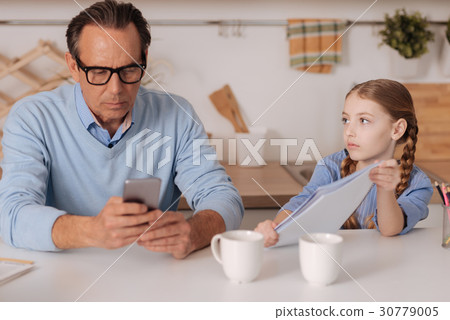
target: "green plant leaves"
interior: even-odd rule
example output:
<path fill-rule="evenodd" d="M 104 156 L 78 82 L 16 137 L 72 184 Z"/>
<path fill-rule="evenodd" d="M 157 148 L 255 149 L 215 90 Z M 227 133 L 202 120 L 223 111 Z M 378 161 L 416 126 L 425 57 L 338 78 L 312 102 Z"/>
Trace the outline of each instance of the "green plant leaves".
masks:
<path fill-rule="evenodd" d="M 420 12 L 416 12 L 412 14 L 408 15 L 405 9 L 398 9 L 393 17 L 391 17 L 387 14 L 385 14 L 385 28 L 378 33 L 382 36 L 382 44 L 386 44 L 392 48 L 398 51 L 400 55 L 408 59 L 411 58 L 417 58 L 428 52 L 427 41 L 434 41 L 434 33 L 428 30 L 428 22 L 426 18 L 421 16 Z M 450 36 L 450 31 L 447 31 L 447 36 Z"/>

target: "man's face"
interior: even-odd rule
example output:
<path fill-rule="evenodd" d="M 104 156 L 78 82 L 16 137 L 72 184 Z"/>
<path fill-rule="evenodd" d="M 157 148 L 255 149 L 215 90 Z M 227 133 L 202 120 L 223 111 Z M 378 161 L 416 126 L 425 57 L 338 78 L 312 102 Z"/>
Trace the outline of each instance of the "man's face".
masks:
<path fill-rule="evenodd" d="M 130 23 L 126 28 L 122 30 L 106 28 L 102 29 L 95 25 L 88 25 L 83 28 L 81 34 L 79 41 L 79 59 L 82 65 L 87 67 L 96 66 L 116 68 L 132 64 L 136 62 L 143 63 L 141 55 L 140 41 L 138 32 L 134 24 Z M 74 57 L 67 53 L 66 58 L 70 70 L 75 81 L 79 82 L 82 90 L 83 96 L 88 106 L 98 119 L 101 125 L 107 128 L 114 127 L 117 129 L 122 122 L 125 115 L 133 108 L 135 100 L 140 84 L 140 82 L 133 84 L 125 84 L 119 78 L 117 73 L 114 73 L 108 82 L 103 85 L 93 85 L 88 83 L 85 72 L 77 67 Z"/>

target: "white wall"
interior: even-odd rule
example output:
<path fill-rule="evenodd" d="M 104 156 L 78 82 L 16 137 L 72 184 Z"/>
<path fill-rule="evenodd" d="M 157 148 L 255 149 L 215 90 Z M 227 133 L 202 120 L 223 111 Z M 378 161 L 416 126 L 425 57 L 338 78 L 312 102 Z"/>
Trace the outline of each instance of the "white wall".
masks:
<path fill-rule="evenodd" d="M 299 138 L 299 148 L 290 147 L 289 160 L 295 160 L 304 138 L 313 138 L 323 156 L 342 148 L 340 115 L 344 96 L 354 83 L 381 77 L 393 78 L 389 65 L 389 47 L 378 47 L 381 38 L 376 35 L 381 27 L 355 26 L 348 31 L 343 39 L 343 62 L 329 75 L 306 74 L 268 111 L 259 119 L 261 115 L 302 73 L 289 68 L 288 45 L 285 27 L 244 27 L 242 37 L 234 37 L 230 28 L 228 37 L 219 36 L 218 26 L 193 26 L 189 27 L 153 26 L 150 56 L 154 61 L 165 60 L 173 67 L 173 75 L 168 67 L 159 64 L 158 70 L 166 73 L 162 83 L 167 90 L 185 97 L 193 104 L 208 131 L 216 137 L 233 137 L 233 127 L 218 114 L 208 98 L 210 93 L 228 83 L 233 90 L 239 102 L 245 119 L 249 125 L 259 118 L 255 125 L 269 127 L 269 138 Z M 343 0 L 339 1 L 289 0 L 274 1 L 266 0 L 241 0 L 149 1 L 139 0 L 133 2 L 150 19 L 262 19 L 313 18 L 338 18 L 355 21 L 374 1 Z M 34 47 L 39 39 L 52 40 L 61 50 L 65 50 L 65 26 L 0 26 L 0 53 L 10 58 L 17 57 Z M 43 1 L 0 1 L 0 19 L 69 19 L 82 9 L 73 0 L 55 1 L 47 0 Z M 419 10 L 431 20 L 447 20 L 450 16 L 450 6 L 448 0 L 434 0 L 386 1 L 380 0 L 360 19 L 365 20 L 382 20 L 385 13 L 393 14 L 396 8 L 407 6 L 408 11 Z M 450 78 L 446 78 L 440 73 L 438 61 L 444 27 L 435 27 L 436 41 L 430 47 L 430 53 L 422 59 L 421 76 L 408 81 L 417 82 L 450 82 Z M 0 81 L 1 90 L 14 90 L 13 80 Z M 278 147 L 270 147 L 267 159 L 278 160 Z M 77 1 L 84 8 L 95 1 Z"/>

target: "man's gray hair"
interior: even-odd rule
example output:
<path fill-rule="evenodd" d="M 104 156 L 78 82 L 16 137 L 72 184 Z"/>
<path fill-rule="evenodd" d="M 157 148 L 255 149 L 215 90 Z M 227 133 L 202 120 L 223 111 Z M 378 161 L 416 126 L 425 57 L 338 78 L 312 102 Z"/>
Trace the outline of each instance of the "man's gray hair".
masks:
<path fill-rule="evenodd" d="M 149 24 L 143 16 L 140 10 L 139 10 L 130 3 L 117 2 L 116 0 L 107 0 L 105 1 L 97 2 L 81 12 L 70 21 L 66 33 L 67 43 L 68 49 L 73 58 L 79 57 L 79 47 L 78 49 L 79 40 L 83 27 L 87 25 L 99 25 L 104 28 L 123 29 L 127 27 L 130 23 L 134 23 L 139 33 L 142 54 L 150 46 L 151 38 Z"/>

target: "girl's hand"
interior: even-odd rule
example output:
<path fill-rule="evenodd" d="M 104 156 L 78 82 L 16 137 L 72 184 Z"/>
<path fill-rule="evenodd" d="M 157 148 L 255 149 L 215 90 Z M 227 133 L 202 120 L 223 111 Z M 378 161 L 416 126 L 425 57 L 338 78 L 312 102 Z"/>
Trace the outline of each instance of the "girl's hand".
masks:
<path fill-rule="evenodd" d="M 265 247 L 269 247 L 274 245 L 278 242 L 279 238 L 278 234 L 274 229 L 277 225 L 274 221 L 270 220 L 266 220 L 264 221 L 259 223 L 257 227 L 256 226 L 255 231 L 262 233 L 264 237 L 264 245 Z"/>
<path fill-rule="evenodd" d="M 399 166 L 396 159 L 391 159 L 382 162 L 379 166 L 371 170 L 369 176 L 372 182 L 376 184 L 378 189 L 380 188 L 386 191 L 394 191 L 401 180 L 401 174 Z"/>

